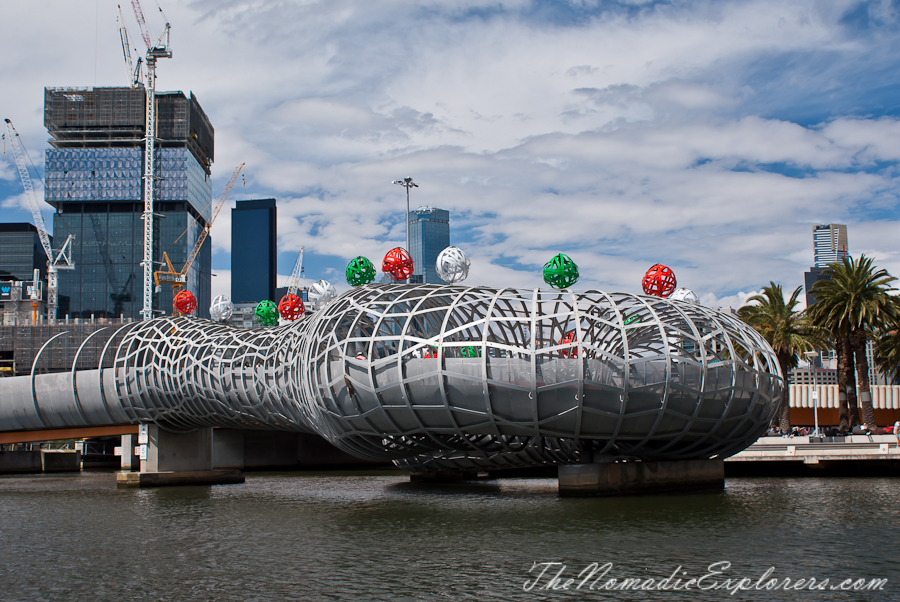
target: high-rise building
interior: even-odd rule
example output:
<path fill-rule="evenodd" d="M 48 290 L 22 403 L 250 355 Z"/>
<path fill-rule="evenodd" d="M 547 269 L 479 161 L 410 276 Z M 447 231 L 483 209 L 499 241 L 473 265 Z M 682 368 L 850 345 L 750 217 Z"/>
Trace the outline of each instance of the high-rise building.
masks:
<path fill-rule="evenodd" d="M 44 123 L 52 138 L 45 159 L 45 200 L 55 208 L 54 233 L 57 238 L 75 234 L 72 249 L 75 270 L 61 272 L 59 278 L 60 305 L 58 315 L 139 318 L 142 307 L 143 255 L 143 183 L 145 110 L 146 94 L 142 88 L 45 88 Z M 214 159 L 214 130 L 193 93 L 188 98 L 181 92 L 161 92 L 156 95 L 157 125 L 155 159 L 153 257 L 159 267 L 164 251 L 177 269 L 181 269 L 210 217 L 212 193 L 209 168 Z M 199 316 L 207 317 L 210 303 L 211 241 L 208 237 L 186 276 L 185 288 L 197 296 Z M 154 294 L 153 309 L 168 315 L 172 310 L 172 289 L 165 285 Z"/>
<path fill-rule="evenodd" d="M 42 280 L 46 280 L 47 268 L 47 258 L 36 227 L 30 223 L 0 223 L 0 280 L 17 280 L 24 281 L 33 279 L 33 269 L 39 269 Z"/>
<path fill-rule="evenodd" d="M 42 314 L 46 307 L 46 290 L 47 258 L 36 227 L 29 223 L 0 223 L 0 310 L 3 325 L 25 324 L 32 314 L 31 302 L 39 303 Z M 32 285 L 35 268 L 39 271 L 40 281 L 36 289 Z"/>
<path fill-rule="evenodd" d="M 812 226 L 814 253 L 814 265 L 809 271 L 804 273 L 804 280 L 807 308 L 816 302 L 811 292 L 815 283 L 829 278 L 825 273 L 828 264 L 849 256 L 848 247 L 847 229 L 846 225 L 832 224 Z"/>
<path fill-rule="evenodd" d="M 255 303 L 266 299 L 278 302 L 276 298 L 277 260 L 277 248 L 276 199 L 271 199 L 238 201 L 232 211 L 231 278 L 232 300 L 235 304 L 244 303 Z"/>
<path fill-rule="evenodd" d="M 827 268 L 821 267 L 811 267 L 810 270 L 804 273 L 804 281 L 806 301 L 807 307 L 811 306 L 816 301 L 811 291 L 816 282 L 829 279 L 829 276 L 824 273 Z"/>
<path fill-rule="evenodd" d="M 848 248 L 847 229 L 846 225 L 832 224 L 816 225 L 812 227 L 814 250 L 814 268 L 826 268 L 828 264 L 840 260 L 844 257 L 848 257 Z"/>
<path fill-rule="evenodd" d="M 436 261 L 439 253 L 450 245 L 449 222 L 449 211 L 432 207 L 420 207 L 409 213 L 410 245 L 410 254 L 414 263 L 414 272 L 410 282 L 435 284 L 444 283 L 436 271 Z"/>

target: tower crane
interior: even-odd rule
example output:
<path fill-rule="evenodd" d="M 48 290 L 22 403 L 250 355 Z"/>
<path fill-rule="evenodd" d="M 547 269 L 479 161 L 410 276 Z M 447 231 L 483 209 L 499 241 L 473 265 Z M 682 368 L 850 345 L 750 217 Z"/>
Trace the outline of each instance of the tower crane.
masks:
<path fill-rule="evenodd" d="M 289 284 L 288 293 L 296 296 L 299 289 L 302 270 L 302 266 L 304 250 L 303 245 L 301 248 L 288 284 Z"/>
<path fill-rule="evenodd" d="M 143 305 L 141 313 L 144 320 L 152 319 L 153 271 L 152 244 L 153 236 L 154 166 L 154 159 L 156 128 L 155 88 L 156 82 L 156 61 L 160 58 L 172 58 L 172 53 L 169 47 L 169 37 L 170 25 L 167 21 L 161 34 L 155 44 L 151 40 L 148 29 L 139 0 L 131 0 L 132 7 L 147 49 L 146 56 L 147 77 L 146 92 L 145 131 L 145 151 L 143 185 L 144 201 L 144 211 L 141 217 L 144 221 L 143 234 L 143 284 L 142 289 Z"/>
<path fill-rule="evenodd" d="M 136 67 L 133 65 L 128 35 L 122 12 L 121 5 L 118 5 L 119 17 L 119 31 L 126 67 L 127 76 L 131 87 L 136 89 L 140 84 L 140 70 L 142 58 L 138 56 L 138 62 Z"/>
<path fill-rule="evenodd" d="M 10 119 L 5 119 L 13 154 L 39 236 L 43 248 L 48 258 L 48 320 L 55 321 L 58 304 L 58 270 L 73 270 L 75 266 L 71 255 L 71 245 L 74 235 L 70 234 L 56 255 L 51 247 L 45 224 L 34 191 L 32 181 L 25 162 L 25 151 L 18 133 L 15 129 Z"/>
<path fill-rule="evenodd" d="M 162 256 L 167 269 L 153 272 L 153 279 L 158 292 L 163 284 L 171 284 L 173 297 L 184 288 L 186 276 L 197 256 L 230 192 L 245 163 L 241 163 L 234 171 L 230 179 L 215 202 L 210 219 L 202 230 L 181 271 L 176 271 L 165 251 Z"/>
<path fill-rule="evenodd" d="M 304 250 L 302 245 L 288 284 L 288 292 L 281 299 L 278 306 L 279 313 L 284 320 L 293 321 L 297 319 L 305 313 L 305 307 L 301 299 L 297 296 L 302 272 L 302 265 Z"/>

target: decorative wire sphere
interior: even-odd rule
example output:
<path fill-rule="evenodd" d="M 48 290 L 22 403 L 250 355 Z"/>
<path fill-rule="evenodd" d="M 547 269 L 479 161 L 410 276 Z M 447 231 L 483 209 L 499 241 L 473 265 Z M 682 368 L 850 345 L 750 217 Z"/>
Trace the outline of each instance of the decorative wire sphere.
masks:
<path fill-rule="evenodd" d="M 347 282 L 352 286 L 357 286 L 370 283 L 374 281 L 376 277 L 376 271 L 373 263 L 367 258 L 362 256 L 358 256 L 350 261 L 346 267 L 345 274 Z"/>
<path fill-rule="evenodd" d="M 173 309 L 176 314 L 189 315 L 193 314 L 197 307 L 197 301 L 194 295 L 189 290 L 182 290 L 173 297 Z"/>
<path fill-rule="evenodd" d="M 233 316 L 234 306 L 231 300 L 225 295 L 219 295 L 214 298 L 209 310 L 211 318 L 215 321 L 222 322 L 226 322 Z"/>
<path fill-rule="evenodd" d="M 283 320 L 292 321 L 299 319 L 305 312 L 305 308 L 301 298 L 290 293 L 283 296 L 278 305 L 278 311 Z"/>
<path fill-rule="evenodd" d="M 668 297 L 672 294 L 676 287 L 677 282 L 673 271 L 667 266 L 660 264 L 654 264 L 646 273 L 642 280 L 642 287 L 645 294 L 660 297 Z"/>
<path fill-rule="evenodd" d="M 308 294 L 309 299 L 313 306 L 317 308 L 323 307 L 333 300 L 337 296 L 337 292 L 334 286 L 329 282 L 325 280 L 320 280 L 310 286 Z"/>
<path fill-rule="evenodd" d="M 543 272 L 543 278 L 546 283 L 555 288 L 560 289 L 568 288 L 576 283 L 579 277 L 578 267 L 570 257 L 560 252 L 544 265 Z"/>
<path fill-rule="evenodd" d="M 401 247 L 396 247 L 387 252 L 382 263 L 382 271 L 395 281 L 407 280 L 412 274 L 414 270 L 413 260 L 407 251 Z"/>
<path fill-rule="evenodd" d="M 450 246 L 441 251 L 436 260 L 436 270 L 439 276 L 446 282 L 452 284 L 461 282 L 467 278 L 471 263 L 466 253 L 456 246 Z"/>
<path fill-rule="evenodd" d="M 691 303 L 695 304 L 699 304 L 699 299 L 697 295 L 692 290 L 685 288 L 677 288 L 669 297 L 669 299 L 678 301 L 682 301 Z"/>
<path fill-rule="evenodd" d="M 270 300 L 263 300 L 258 303 L 254 312 L 254 319 L 262 326 L 267 327 L 276 325 L 278 320 L 278 312 L 275 303 Z"/>

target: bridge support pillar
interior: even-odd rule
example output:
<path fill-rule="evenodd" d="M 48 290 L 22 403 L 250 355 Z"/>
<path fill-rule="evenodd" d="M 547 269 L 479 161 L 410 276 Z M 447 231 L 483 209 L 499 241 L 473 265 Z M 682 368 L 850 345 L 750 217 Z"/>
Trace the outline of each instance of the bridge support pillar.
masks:
<path fill-rule="evenodd" d="M 601 463 L 570 465 L 560 465 L 558 471 L 559 495 L 563 497 L 587 497 L 711 490 L 724 489 L 724 460 L 717 460 L 650 461 Z"/>
<path fill-rule="evenodd" d="M 244 483 L 244 476 L 237 470 L 213 470 L 213 428 L 201 428 L 187 433 L 178 433 L 165 430 L 152 423 L 148 428 L 147 460 L 141 460 L 140 472 L 122 472 L 117 474 L 117 483 L 119 487 L 154 487 L 172 485 L 199 485 Z"/>
<path fill-rule="evenodd" d="M 121 461 L 121 470 L 130 470 L 135 467 L 134 442 L 133 435 L 122 435 L 120 444 L 122 452 Z"/>

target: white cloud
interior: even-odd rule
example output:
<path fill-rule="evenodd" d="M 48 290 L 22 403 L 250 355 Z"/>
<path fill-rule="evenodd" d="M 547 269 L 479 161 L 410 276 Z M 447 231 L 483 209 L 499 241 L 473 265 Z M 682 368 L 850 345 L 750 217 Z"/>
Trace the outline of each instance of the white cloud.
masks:
<path fill-rule="evenodd" d="M 164 7 L 173 25 L 173 59 L 159 62 L 159 89 L 194 90 L 216 129 L 215 193 L 241 161 L 248 165 L 211 232 L 216 266 L 228 262 L 233 201 L 239 199 L 277 197 L 279 251 L 337 258 L 317 275 L 339 282 L 344 262 L 361 253 L 377 263 L 387 249 L 404 243 L 404 192 L 390 181 L 411 174 L 422 186 L 412 191 L 412 205 L 431 204 L 451 210 L 451 237 L 474 259 L 470 281 L 499 286 L 540 286 L 540 267 L 554 252 L 567 252 L 581 265 L 582 286 L 638 291 L 641 274 L 654 262 L 666 263 L 709 304 L 736 304 L 772 279 L 792 290 L 811 260 L 811 223 L 848 223 L 852 253 L 864 249 L 898 274 L 896 162 L 900 160 L 900 119 L 879 116 L 879 101 L 864 96 L 896 63 L 896 32 L 854 36 L 839 22 L 850 1 L 710 2 L 656 6 L 638 1 L 627 11 L 589 2 L 572 2 L 573 11 L 596 10 L 573 25 L 533 16 L 546 7 L 536 2 L 365 3 L 352 0 L 296 3 L 198 1 Z M 124 80 L 113 2 L 100 2 L 98 39 L 82 34 L 94 31 L 94 12 L 45 0 L 5 6 L 5 18 L 18 24 L 0 40 L 0 65 L 6 98 L 16 98 L 12 116 L 32 153 L 47 146 L 41 118 L 44 85 L 122 85 Z M 215 269 L 214 290 L 230 291 L 230 272 Z M 826 107 L 809 120 L 796 116 L 817 102 Z M 858 88 L 864 94 L 857 103 L 840 96 Z M 162 27 L 154 13 L 150 29 Z M 2 207 L 19 205 L 8 197 Z"/>

